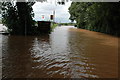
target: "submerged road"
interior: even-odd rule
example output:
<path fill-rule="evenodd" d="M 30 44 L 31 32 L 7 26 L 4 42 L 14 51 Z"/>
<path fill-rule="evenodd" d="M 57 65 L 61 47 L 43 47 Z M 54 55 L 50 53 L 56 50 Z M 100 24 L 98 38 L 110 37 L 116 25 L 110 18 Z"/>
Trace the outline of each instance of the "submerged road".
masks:
<path fill-rule="evenodd" d="M 73 26 L 63 26 L 53 29 L 55 30 L 48 35 L 34 36 L 10 36 L 2 35 L 2 77 L 5 78 L 117 78 L 118 76 L 118 39 L 119 38 L 108 35 L 102 33 L 94 32 L 86 30 L 74 28 Z"/>

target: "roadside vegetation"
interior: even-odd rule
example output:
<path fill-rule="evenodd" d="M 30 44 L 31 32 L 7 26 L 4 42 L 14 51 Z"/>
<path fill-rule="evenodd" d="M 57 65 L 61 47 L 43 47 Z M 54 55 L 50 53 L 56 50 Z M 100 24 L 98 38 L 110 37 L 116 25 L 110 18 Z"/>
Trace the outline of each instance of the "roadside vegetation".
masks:
<path fill-rule="evenodd" d="M 116 2 L 112 3 L 106 2 L 101 3 L 99 2 L 95 3 L 89 2 L 85 2 L 87 3 L 83 2 L 82 3 L 80 2 L 72 2 L 71 6 L 69 8 L 69 12 L 71 16 L 70 15 L 70 20 L 74 21 L 75 20 L 77 24 L 77 27 L 80 28 L 89 30 L 94 31 L 110 34 L 118 36 L 120 36 L 120 32 L 118 27 L 120 26 L 120 21 L 119 23 L 120 19 L 120 5 L 118 1 L 118 3 Z"/>
<path fill-rule="evenodd" d="M 120 4 L 116 2 L 112 3 L 104 2 L 105 3 L 99 2 L 95 3 L 89 2 L 72 2 L 71 6 L 69 7 L 70 19 L 72 21 L 76 21 L 76 25 L 74 24 L 62 23 L 59 25 L 74 25 L 78 27 L 79 28 L 95 31 L 110 34 L 120 36 L 120 32 L 118 27 L 120 26 L 120 22 L 119 24 L 120 18 Z M 35 3 L 36 2 L 17 2 L 15 3 L 11 1 L 12 2 L 0 2 L 0 14 L 2 14 L 2 22 L 8 29 L 11 34 L 18 34 L 22 35 L 26 34 L 30 35 L 34 33 L 35 33 L 35 24 L 33 19 L 34 15 L 32 7 Z M 66 3 L 64 2 L 58 2 L 58 4 L 63 5 Z M 56 24 L 54 24 L 50 27 L 53 28 L 54 28 L 58 25 Z M 47 0 L 41 0 L 41 2 L 45 1 Z M 64 0 L 66 1 L 68 0 Z"/>
<path fill-rule="evenodd" d="M 71 26 L 75 26 L 75 23 L 59 23 L 59 25 Z"/>
<path fill-rule="evenodd" d="M 51 30 L 52 30 L 58 26 L 58 23 L 53 23 L 52 21 L 51 26 Z"/>
<path fill-rule="evenodd" d="M 24 2 L 20 2 L 18 1 L 14 2 L 14 0 L 10 2 L 0 2 L 0 13 L 2 16 L 2 22 L 8 29 L 10 34 L 23 35 L 34 35 L 32 34 L 36 33 L 36 28 L 35 30 L 36 26 L 35 28 L 35 23 L 33 19 L 34 15 L 32 6 L 36 3 L 34 2 L 28 2 L 25 0 L 21 0 Z M 65 3 L 67 1 L 65 0 L 65 2 L 62 2 L 58 1 L 57 3 L 60 5 L 64 5 Z M 46 0 L 41 0 L 38 2 L 44 2 L 48 0 Z M 55 24 L 51 27 L 54 28 L 56 24 Z M 34 0 L 36 1 L 38 0 Z"/>
<path fill-rule="evenodd" d="M 8 27 L 10 34 L 17 34 L 21 35 L 28 34 L 28 35 L 33 33 L 34 29 L 34 23 L 33 19 L 34 15 L 32 7 L 34 4 L 34 2 L 19 2 L 13 3 L 12 1 L 10 2 L 2 2 L 1 5 L 2 23 L 7 27 Z"/>
<path fill-rule="evenodd" d="M 0 18 L 0 24 L 2 24 L 2 20 Z"/>

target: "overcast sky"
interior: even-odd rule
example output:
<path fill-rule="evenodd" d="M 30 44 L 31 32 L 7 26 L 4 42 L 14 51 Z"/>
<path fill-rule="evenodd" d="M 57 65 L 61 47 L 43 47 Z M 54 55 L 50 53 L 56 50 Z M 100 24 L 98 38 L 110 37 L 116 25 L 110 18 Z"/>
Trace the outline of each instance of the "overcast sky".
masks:
<path fill-rule="evenodd" d="M 43 20 L 47 21 L 50 20 L 50 15 L 52 15 L 54 10 L 55 10 L 55 22 L 62 22 L 63 23 L 70 22 L 69 18 L 70 16 L 70 15 L 68 11 L 69 6 L 70 8 L 71 2 L 68 2 L 64 5 L 59 5 L 57 4 L 56 6 L 54 1 L 48 1 L 50 2 L 46 2 L 40 3 L 42 2 L 36 2 L 33 6 L 33 10 L 35 14 L 34 19 L 34 20 L 39 21 Z M 42 15 L 44 15 L 44 19 L 42 19 Z"/>

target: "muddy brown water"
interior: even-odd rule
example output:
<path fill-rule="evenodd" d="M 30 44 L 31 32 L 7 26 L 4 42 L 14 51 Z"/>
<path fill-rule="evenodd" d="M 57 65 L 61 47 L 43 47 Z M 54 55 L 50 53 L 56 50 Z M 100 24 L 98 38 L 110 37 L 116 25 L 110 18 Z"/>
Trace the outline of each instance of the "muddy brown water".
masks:
<path fill-rule="evenodd" d="M 81 29 L 77 29 L 72 26 L 63 26 L 53 29 L 55 30 L 48 35 L 34 36 L 8 36 L 2 35 L 2 77 L 5 78 L 117 78 L 118 76 L 118 39 L 119 38 L 108 35 L 102 33 L 94 32 L 86 30 Z"/>

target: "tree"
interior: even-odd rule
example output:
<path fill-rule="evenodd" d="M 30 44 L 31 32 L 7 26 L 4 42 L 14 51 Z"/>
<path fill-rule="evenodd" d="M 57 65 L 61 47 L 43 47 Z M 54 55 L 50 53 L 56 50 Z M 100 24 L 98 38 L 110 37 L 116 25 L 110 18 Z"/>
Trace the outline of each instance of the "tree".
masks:
<path fill-rule="evenodd" d="M 34 25 L 32 17 L 34 17 L 34 15 L 33 11 L 32 6 L 34 3 L 28 2 L 18 2 L 16 3 L 17 9 L 17 11 L 19 19 L 18 18 L 20 25 L 21 23 L 21 30 L 20 31 L 24 34 L 29 34 L 27 35 L 34 33 L 32 32 L 34 28 L 33 29 Z"/>
<path fill-rule="evenodd" d="M 26 34 L 30 35 L 28 34 L 32 34 L 32 31 L 34 31 L 33 28 L 33 21 L 32 17 L 34 16 L 32 7 L 34 4 L 34 2 L 16 2 L 14 5 L 14 2 L 2 2 L 2 7 L 1 5 L 2 13 L 2 20 L 3 24 L 7 26 L 11 34 L 19 34 L 21 35 Z"/>
<path fill-rule="evenodd" d="M 28 0 L 28 2 L 25 2 L 25 0 L 21 0 L 24 2 L 17 2 L 15 3 L 13 2 L 14 0 L 10 2 L 2 2 L 0 8 L 1 6 L 2 12 L 2 20 L 3 24 L 7 26 L 10 33 L 13 34 L 27 35 L 28 33 L 28 35 L 36 33 L 35 32 L 34 23 L 33 19 L 34 15 L 32 7 L 33 6 L 35 2 L 31 2 L 34 1 L 38 1 L 43 2 L 48 0 Z M 60 5 L 64 5 L 66 1 L 69 1 L 67 0 L 63 0 L 59 1 L 57 0 L 58 4 L 60 3 Z"/>
<path fill-rule="evenodd" d="M 120 22 L 120 15 L 119 17 L 120 11 L 120 4 L 118 3 L 100 3 L 96 2 L 98 3 L 86 2 L 88 3 L 73 2 L 70 7 L 69 10 L 70 16 L 71 14 L 70 19 L 73 20 L 71 21 L 76 20 L 77 24 L 79 28 L 84 28 L 89 30 L 101 32 L 111 34 L 120 36 L 119 35 L 119 31 L 118 26 L 120 26 L 119 20 Z"/>

